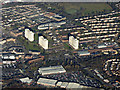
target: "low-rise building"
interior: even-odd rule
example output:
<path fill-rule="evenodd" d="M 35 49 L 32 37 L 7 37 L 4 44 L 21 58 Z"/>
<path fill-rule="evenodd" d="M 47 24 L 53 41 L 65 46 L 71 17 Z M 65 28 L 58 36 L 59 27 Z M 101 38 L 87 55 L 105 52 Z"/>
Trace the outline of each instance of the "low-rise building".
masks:
<path fill-rule="evenodd" d="M 2 53 L 2 57 L 3 61 L 5 59 L 16 59 L 16 55 L 13 53 Z"/>
<path fill-rule="evenodd" d="M 29 64 L 35 62 L 37 62 L 44 59 L 44 56 L 39 56 L 38 58 L 29 60 L 28 61 Z"/>
<path fill-rule="evenodd" d="M 36 55 L 40 54 L 40 51 L 34 50 L 30 50 L 29 53 L 32 54 L 38 54 Z"/>
<path fill-rule="evenodd" d="M 75 88 L 79 88 L 80 84 L 71 82 L 67 85 L 66 89 L 67 88 L 68 89 Z"/>
<path fill-rule="evenodd" d="M 12 53 L 19 54 L 24 54 L 24 53 L 23 49 L 16 49 L 12 51 Z"/>
<path fill-rule="evenodd" d="M 81 56 L 85 56 L 90 55 L 90 52 L 86 50 L 82 51 L 78 51 L 78 55 Z"/>
<path fill-rule="evenodd" d="M 3 62 L 3 64 L 7 64 L 16 63 L 16 55 L 13 53 L 2 53 L 1 57 Z"/>
<path fill-rule="evenodd" d="M 100 44 L 96 47 L 101 48 L 105 48 L 108 47 L 104 44 Z"/>
<path fill-rule="evenodd" d="M 65 73 L 67 71 L 62 67 L 64 66 L 59 65 L 61 66 L 55 66 L 43 67 L 39 68 L 38 72 L 43 75 L 55 74 L 60 73 Z"/>
<path fill-rule="evenodd" d="M 1 41 L 0 42 L 1 45 L 7 42 L 6 41 L 5 39 Z"/>
<path fill-rule="evenodd" d="M 27 59 L 32 59 L 33 58 L 32 54 L 25 54 L 24 58 Z"/>
<path fill-rule="evenodd" d="M 21 31 L 11 31 L 10 33 L 14 36 L 16 37 L 20 35 L 23 35 L 23 32 Z"/>
<path fill-rule="evenodd" d="M 60 87 L 62 88 L 66 88 L 68 84 L 68 82 L 62 82 L 62 83 Z"/>
<path fill-rule="evenodd" d="M 56 86 L 60 87 L 62 83 L 60 80 L 59 82 L 57 82 Z"/>
<path fill-rule="evenodd" d="M 30 84 L 32 81 L 33 80 L 28 77 L 24 77 L 26 78 L 22 78 L 19 80 L 23 83 L 27 83 Z"/>
<path fill-rule="evenodd" d="M 12 41 L 15 42 L 17 40 L 14 38 L 7 38 L 6 41 L 8 42 Z"/>
<path fill-rule="evenodd" d="M 41 84 L 42 85 L 55 87 L 57 80 L 52 79 L 40 78 L 39 79 L 37 82 L 37 84 Z"/>

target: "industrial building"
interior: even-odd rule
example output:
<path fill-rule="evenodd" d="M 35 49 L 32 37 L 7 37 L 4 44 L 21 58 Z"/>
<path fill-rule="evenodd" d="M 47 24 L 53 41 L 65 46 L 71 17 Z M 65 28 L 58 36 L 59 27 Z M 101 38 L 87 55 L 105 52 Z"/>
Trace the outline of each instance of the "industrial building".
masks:
<path fill-rule="evenodd" d="M 41 85 L 51 86 L 55 87 L 56 85 L 57 80 L 52 79 L 40 78 L 39 79 L 37 82 L 37 84 L 43 84 Z"/>
<path fill-rule="evenodd" d="M 69 43 L 74 49 L 78 49 L 79 47 L 79 40 L 78 40 L 72 36 L 69 36 Z"/>
<path fill-rule="evenodd" d="M 21 82 L 30 84 L 32 80 L 33 79 L 28 78 L 30 77 L 24 77 L 26 78 L 21 78 L 20 80 Z"/>
<path fill-rule="evenodd" d="M 56 86 L 60 87 L 62 83 L 60 80 L 59 82 L 57 82 Z"/>
<path fill-rule="evenodd" d="M 80 84 L 72 82 L 70 82 L 67 86 L 66 88 L 69 88 L 67 89 L 72 88 L 79 88 Z"/>
<path fill-rule="evenodd" d="M 69 82 L 57 82 L 56 86 L 58 87 L 65 88 L 68 90 L 74 89 L 78 89 L 91 88 L 91 87 L 80 85 L 79 83 Z"/>
<path fill-rule="evenodd" d="M 7 61 L 3 61 L 3 64 L 7 64 L 16 63 L 16 60 L 13 61 L 9 60 Z"/>
<path fill-rule="evenodd" d="M 34 35 L 33 31 L 27 28 L 25 30 L 25 37 L 30 41 L 34 41 Z"/>
<path fill-rule="evenodd" d="M 16 63 L 16 55 L 13 53 L 2 53 L 1 57 L 3 62 L 3 64 L 7 64 Z"/>
<path fill-rule="evenodd" d="M 82 51 L 78 51 L 78 55 L 81 56 L 85 56 L 90 55 L 90 52 L 88 50 L 84 50 Z"/>
<path fill-rule="evenodd" d="M 62 83 L 60 87 L 62 88 L 66 88 L 68 84 L 68 82 L 62 82 Z"/>
<path fill-rule="evenodd" d="M 38 72 L 43 75 L 55 74 L 60 73 L 65 73 L 67 71 L 62 67 L 64 66 L 59 65 L 61 66 L 52 66 L 39 68 Z"/>
<path fill-rule="evenodd" d="M 67 90 L 71 89 L 70 90 L 74 88 L 77 88 L 75 89 L 79 88 L 78 89 L 82 88 L 80 89 L 85 88 L 92 88 L 89 86 L 85 86 L 78 84 L 80 83 L 68 82 L 64 82 L 52 79 L 44 78 L 39 78 L 37 82 L 37 84 L 38 84 L 50 87 L 55 87 L 66 88 Z"/>
<path fill-rule="evenodd" d="M 2 59 L 16 59 L 16 57 L 14 53 L 2 53 Z"/>
<path fill-rule="evenodd" d="M 48 49 L 48 40 L 42 36 L 39 36 L 39 45 L 43 47 L 44 49 Z"/>
<path fill-rule="evenodd" d="M 101 44 L 96 47 L 101 48 L 106 48 L 108 46 L 104 44 Z"/>

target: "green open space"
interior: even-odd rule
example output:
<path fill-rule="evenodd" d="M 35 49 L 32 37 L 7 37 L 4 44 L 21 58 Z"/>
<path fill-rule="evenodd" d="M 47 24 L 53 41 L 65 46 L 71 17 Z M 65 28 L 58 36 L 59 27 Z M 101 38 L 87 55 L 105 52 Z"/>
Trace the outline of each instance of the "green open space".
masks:
<path fill-rule="evenodd" d="M 24 37 L 20 36 L 19 38 L 18 36 L 18 39 L 25 47 L 27 51 L 32 50 L 37 50 L 41 52 L 43 52 L 43 49 L 41 48 L 40 47 L 37 43 L 36 44 L 34 40 L 34 42 L 30 42 L 26 39 Z"/>
<path fill-rule="evenodd" d="M 67 49 L 72 50 L 72 49 L 69 45 L 68 43 L 64 43 L 64 47 Z"/>
<path fill-rule="evenodd" d="M 75 2 L 77 3 L 73 2 L 75 3 L 71 2 L 73 3 L 65 2 L 67 3 L 60 3 L 61 6 L 64 7 L 64 11 L 69 14 L 74 14 L 78 12 L 82 13 L 82 15 L 86 15 L 99 12 L 110 12 L 108 11 L 112 10 L 111 6 L 110 6 L 106 3 L 81 3 Z"/>
<path fill-rule="evenodd" d="M 48 41 L 49 45 L 48 43 L 49 47 L 49 48 L 53 48 L 54 47 L 53 44 L 54 41 L 49 37 L 47 37 Z"/>
<path fill-rule="evenodd" d="M 73 8 L 69 9 L 64 10 L 69 14 L 73 14 L 77 12 L 77 9 Z"/>
<path fill-rule="evenodd" d="M 35 42 L 37 43 L 39 38 L 37 32 L 35 35 Z"/>
<path fill-rule="evenodd" d="M 90 3 L 84 2 L 61 2 L 57 3 L 49 3 L 45 5 L 44 4 L 45 8 L 43 9 L 48 10 L 48 6 L 49 7 L 53 8 L 48 11 L 52 12 L 59 13 L 59 14 L 64 16 L 68 18 L 66 19 L 72 19 L 84 16 L 92 16 L 100 14 L 108 13 L 112 11 L 114 9 L 106 2 L 88 2 Z"/>

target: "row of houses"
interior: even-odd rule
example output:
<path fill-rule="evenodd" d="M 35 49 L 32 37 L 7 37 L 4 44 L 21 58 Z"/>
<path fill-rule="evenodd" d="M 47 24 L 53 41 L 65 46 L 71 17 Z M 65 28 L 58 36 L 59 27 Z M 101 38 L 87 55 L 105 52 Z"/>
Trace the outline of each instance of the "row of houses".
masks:
<path fill-rule="evenodd" d="M 114 75 L 119 76 L 120 76 L 120 70 L 119 72 L 120 64 L 120 59 L 111 59 L 107 60 L 104 64 L 104 69 L 102 70 L 106 71 L 106 73 L 110 76 Z"/>
<path fill-rule="evenodd" d="M 12 25 L 14 25 L 15 22 L 18 23 L 23 23 L 26 21 L 24 20 L 28 20 L 31 22 L 28 22 L 30 28 L 31 27 L 38 25 L 38 23 L 32 23 L 34 22 L 30 19 L 32 18 L 39 17 L 37 18 L 41 17 L 45 18 L 46 17 L 50 19 L 52 19 L 58 22 L 61 21 L 65 20 L 67 18 L 60 15 L 50 12 L 49 12 L 42 10 L 40 9 L 42 8 L 39 8 L 33 5 L 29 8 L 28 9 L 29 4 L 28 6 L 13 7 L 8 8 L 9 12 L 8 13 L 12 12 L 15 13 L 8 16 L 6 12 L 7 12 L 6 9 L 3 9 L 3 15 L 6 15 L 6 17 L 11 18 L 12 22 L 14 22 L 14 23 L 9 24 L 9 22 L 5 22 L 4 25 L 4 26 L 9 27 Z M 60 23 L 62 22 L 58 23 L 51 23 L 54 24 L 50 27 L 53 28 L 53 26 L 60 27 L 63 23 L 64 22 Z M 49 29 L 46 27 L 42 27 L 40 28 L 40 25 L 39 28 L 42 29 Z M 19 12 L 16 10 L 20 8 L 23 8 L 19 10 L 22 12 Z M 17 15 L 16 16 L 16 17 L 13 16 Z M 65 21 L 64 23 L 66 23 Z"/>
<path fill-rule="evenodd" d="M 119 19 L 119 16 L 112 16 L 118 14 L 120 13 L 120 12 L 111 11 L 113 12 L 104 15 L 100 15 L 92 17 L 84 17 L 79 19 L 75 19 L 75 21 L 76 21 L 80 20 L 82 24 L 83 23 L 84 25 L 88 25 L 90 28 L 90 30 L 85 29 L 83 33 L 82 30 L 79 34 L 78 32 L 76 33 L 72 32 L 70 33 L 78 36 L 77 38 L 81 41 L 79 42 L 81 42 L 94 39 L 101 39 L 101 41 L 106 41 L 110 40 L 110 39 L 118 36 L 119 29 L 118 24 L 119 26 L 119 23 L 115 21 Z"/>
<path fill-rule="evenodd" d="M 4 39 L 0 40 L 0 44 L 2 44 L 2 45 L 7 42 L 14 41 L 12 42 L 16 42 L 16 39 L 12 37 L 11 37 Z"/>
<path fill-rule="evenodd" d="M 66 19 L 67 18 L 60 15 L 50 12 L 46 12 L 44 15 L 44 16 L 49 18 L 52 19 L 56 20 L 57 21 L 61 21 Z"/>
<path fill-rule="evenodd" d="M 112 15 L 119 14 L 120 12 L 114 11 L 110 12 L 112 13 L 98 15 L 96 16 L 95 14 L 94 18 L 95 18 L 99 17 L 98 18 L 111 16 Z M 93 19 L 93 21 L 96 20 L 92 18 L 94 17 L 88 16 L 86 17 L 76 18 L 75 21 L 81 20 L 80 21 L 87 20 L 90 19 L 88 20 L 92 19 L 91 20 Z"/>

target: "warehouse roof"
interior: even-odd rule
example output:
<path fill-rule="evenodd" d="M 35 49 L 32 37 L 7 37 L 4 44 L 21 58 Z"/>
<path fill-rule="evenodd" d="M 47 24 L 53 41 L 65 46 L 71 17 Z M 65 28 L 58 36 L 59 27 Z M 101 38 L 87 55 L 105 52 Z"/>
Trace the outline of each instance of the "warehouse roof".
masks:
<path fill-rule="evenodd" d="M 57 80 L 52 79 L 40 78 L 39 79 L 37 82 L 37 84 L 49 85 L 50 86 L 55 86 L 55 85 L 57 81 Z"/>
<path fill-rule="evenodd" d="M 68 82 L 62 82 L 61 87 L 62 88 L 66 88 L 68 84 Z"/>
<path fill-rule="evenodd" d="M 91 53 L 87 51 L 89 50 L 85 50 L 83 51 L 78 51 L 78 54 L 82 55 L 86 54 L 90 54 Z"/>
<path fill-rule="evenodd" d="M 59 82 L 55 85 L 60 86 L 61 86 L 62 82 Z"/>
<path fill-rule="evenodd" d="M 96 47 L 100 48 L 104 48 L 108 46 L 104 44 L 100 44 Z"/>
<path fill-rule="evenodd" d="M 79 84 L 78 88 L 91 88 L 91 87 L 80 85 Z"/>
<path fill-rule="evenodd" d="M 3 60 L 7 59 L 11 59 L 15 60 L 16 56 L 14 53 L 2 53 L 2 59 L 5 59 Z"/>
<path fill-rule="evenodd" d="M 25 77 L 27 78 L 22 78 L 19 80 L 25 83 L 29 83 L 33 80 L 28 78 L 30 77 Z"/>
<path fill-rule="evenodd" d="M 78 88 L 80 85 L 78 83 L 74 83 L 72 82 L 68 84 L 66 88 Z"/>
<path fill-rule="evenodd" d="M 52 66 L 39 68 L 38 72 L 43 75 L 52 74 L 59 73 L 63 73 L 67 71 L 60 65 L 61 66 Z"/>

